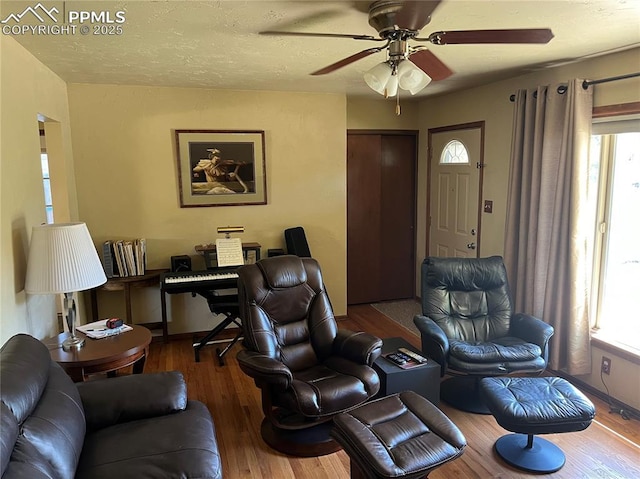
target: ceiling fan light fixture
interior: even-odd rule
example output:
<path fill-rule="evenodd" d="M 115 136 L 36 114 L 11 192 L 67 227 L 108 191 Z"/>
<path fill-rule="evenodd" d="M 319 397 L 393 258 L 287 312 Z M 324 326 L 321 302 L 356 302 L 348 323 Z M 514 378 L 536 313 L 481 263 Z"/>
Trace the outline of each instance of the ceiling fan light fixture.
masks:
<path fill-rule="evenodd" d="M 368 71 L 364 73 L 364 80 L 371 89 L 384 96 L 389 81 L 392 76 L 392 70 L 390 66 L 387 62 L 383 62 L 376 65 Z M 397 83 L 396 88 L 397 90 Z"/>
<path fill-rule="evenodd" d="M 422 73 L 421 77 L 422 77 L 421 81 L 414 87 L 409 89 L 410 94 L 413 95 L 417 94 L 419 92 L 429 85 L 431 81 L 432 80 L 430 76 L 423 72 Z"/>
<path fill-rule="evenodd" d="M 392 75 L 387 82 L 387 83 L 384 90 L 384 94 L 385 98 L 388 98 L 396 96 L 398 91 L 398 79 L 397 75 Z"/>
<path fill-rule="evenodd" d="M 398 66 L 397 75 L 400 88 L 408 91 L 413 95 L 414 95 L 423 89 L 431 82 L 431 78 L 422 70 L 409 60 L 403 60 Z"/>

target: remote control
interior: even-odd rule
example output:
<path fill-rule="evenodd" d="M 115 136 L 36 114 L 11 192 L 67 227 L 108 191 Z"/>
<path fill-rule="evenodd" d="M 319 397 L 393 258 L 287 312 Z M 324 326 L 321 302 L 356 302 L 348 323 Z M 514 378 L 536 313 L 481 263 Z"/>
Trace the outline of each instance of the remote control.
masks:
<path fill-rule="evenodd" d="M 403 354 L 410 357 L 420 363 L 426 363 L 427 359 L 411 351 L 406 348 L 399 348 L 398 351 Z"/>

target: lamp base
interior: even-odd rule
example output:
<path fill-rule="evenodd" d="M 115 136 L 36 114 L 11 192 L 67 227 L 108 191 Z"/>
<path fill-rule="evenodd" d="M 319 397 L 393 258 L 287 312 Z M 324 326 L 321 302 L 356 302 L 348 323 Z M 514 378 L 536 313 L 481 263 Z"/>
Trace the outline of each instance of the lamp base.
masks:
<path fill-rule="evenodd" d="M 81 349 L 85 343 L 85 339 L 76 336 L 72 336 L 63 341 L 62 346 L 64 351 L 73 351 Z"/>
<path fill-rule="evenodd" d="M 70 333 L 70 337 L 65 340 L 62 345 L 64 351 L 76 351 L 82 348 L 85 343 L 85 339 L 76 336 L 75 322 L 76 318 L 76 306 L 73 292 L 64 293 L 64 307 L 67 311 L 66 320 Z"/>

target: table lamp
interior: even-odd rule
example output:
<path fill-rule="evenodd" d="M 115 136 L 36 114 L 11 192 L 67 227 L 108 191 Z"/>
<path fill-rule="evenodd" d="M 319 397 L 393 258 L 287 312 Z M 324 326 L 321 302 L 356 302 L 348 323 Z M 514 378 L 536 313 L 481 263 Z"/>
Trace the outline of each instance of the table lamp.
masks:
<path fill-rule="evenodd" d="M 84 346 L 85 339 L 76 336 L 76 309 L 74 293 L 96 287 L 105 283 L 107 279 L 91 237 L 85 223 L 77 223 L 53 224 L 35 226 L 32 232 L 26 278 L 25 291 L 30 294 L 55 294 L 64 293 L 64 306 L 67 324 L 71 335 L 62 344 L 64 351 L 77 350 Z"/>

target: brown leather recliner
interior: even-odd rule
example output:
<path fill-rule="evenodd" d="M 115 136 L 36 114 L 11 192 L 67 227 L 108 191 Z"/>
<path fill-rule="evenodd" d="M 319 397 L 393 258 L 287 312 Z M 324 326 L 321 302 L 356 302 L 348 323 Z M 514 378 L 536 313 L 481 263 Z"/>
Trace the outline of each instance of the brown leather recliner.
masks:
<path fill-rule="evenodd" d="M 287 255 L 267 258 L 239 269 L 239 297 L 246 349 L 239 352 L 237 358 L 241 369 L 253 379 L 262 392 L 262 405 L 265 416 L 261 429 L 262 437 L 269 446 L 281 452 L 299 456 L 316 456 L 334 452 L 341 447 L 329 437 L 332 416 L 347 411 L 364 403 L 378 392 L 380 384 L 377 374 L 371 366 L 381 352 L 382 340 L 367 333 L 339 330 L 323 282 L 320 267 L 315 259 Z"/>

